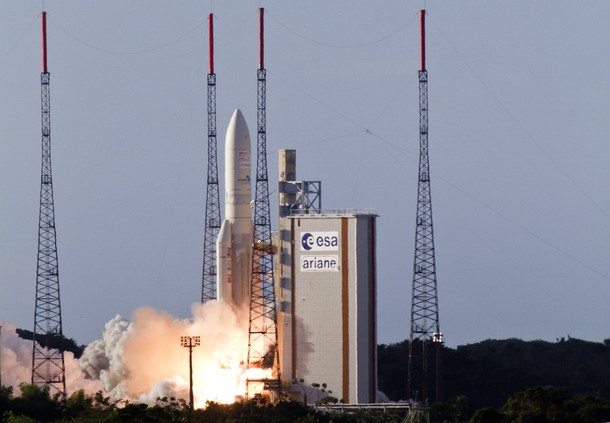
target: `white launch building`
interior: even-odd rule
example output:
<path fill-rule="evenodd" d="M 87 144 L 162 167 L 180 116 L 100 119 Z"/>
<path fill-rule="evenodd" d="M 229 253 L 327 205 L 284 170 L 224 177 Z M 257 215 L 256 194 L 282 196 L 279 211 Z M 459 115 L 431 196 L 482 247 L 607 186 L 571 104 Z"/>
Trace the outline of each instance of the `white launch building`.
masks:
<path fill-rule="evenodd" d="M 296 181 L 296 152 L 292 150 L 280 150 L 280 160 L 278 253 L 276 259 L 276 271 L 280 306 L 278 316 L 280 360 L 283 380 L 293 397 L 311 403 L 318 401 L 332 391 L 332 396 L 346 403 L 376 403 L 377 382 L 376 295 L 376 216 L 372 211 L 345 210 L 339 211 L 324 211 L 321 207 L 321 183 L 316 181 Z"/>

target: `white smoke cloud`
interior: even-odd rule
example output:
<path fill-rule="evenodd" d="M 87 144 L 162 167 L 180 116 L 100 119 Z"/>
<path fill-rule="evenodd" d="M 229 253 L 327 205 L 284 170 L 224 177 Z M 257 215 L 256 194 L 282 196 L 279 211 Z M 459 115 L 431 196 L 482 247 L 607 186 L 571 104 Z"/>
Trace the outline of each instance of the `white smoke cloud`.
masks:
<path fill-rule="evenodd" d="M 19 337 L 16 332 L 16 326 L 9 322 L 3 322 L 0 337 L 2 384 L 6 386 L 13 386 L 15 395 L 20 395 L 18 387 L 21 383 L 31 383 L 32 373 L 32 350 L 33 344 L 31 340 L 26 340 Z M 99 381 L 88 379 L 80 366 L 78 361 L 71 352 L 64 352 L 64 360 L 66 375 L 66 388 L 68 395 L 79 389 L 84 389 L 86 392 L 91 394 L 104 389 L 103 384 Z"/>
<path fill-rule="evenodd" d="M 193 384 L 196 407 L 204 407 L 207 400 L 230 404 L 245 393 L 245 363 L 248 341 L 247 325 L 237 317 L 231 306 L 221 302 L 209 301 L 205 304 L 193 304 L 191 319 L 178 319 L 165 312 L 160 312 L 148 307 L 139 308 L 133 314 L 131 323 L 117 315 L 106 323 L 101 339 L 93 341 L 86 347 L 80 360 L 75 359 L 71 352 L 64 352 L 67 395 L 83 388 L 88 395 L 103 390 L 113 399 L 154 404 L 158 398 L 189 398 L 189 350 L 180 344 L 180 336 L 200 336 L 201 344 L 193 349 Z M 5 386 L 15 386 L 15 394 L 19 395 L 18 384 L 31 382 L 32 342 L 18 337 L 15 325 L 3 322 L 0 336 L 2 381 Z"/>
<path fill-rule="evenodd" d="M 106 324 L 102 339 L 92 342 L 85 350 L 80 360 L 83 368 L 90 377 L 100 379 L 113 398 L 154 404 L 157 398 L 170 397 L 188 398 L 189 382 L 189 351 L 180 344 L 180 336 L 201 336 L 201 345 L 193 349 L 193 369 L 195 405 L 202 408 L 208 400 L 228 403 L 233 401 L 245 392 L 244 365 L 247 349 L 247 332 L 229 305 L 214 301 L 210 301 L 205 304 L 195 304 L 192 308 L 192 319 L 178 319 L 166 313 L 146 307 L 134 311 L 131 323 L 117 316 Z"/>
<path fill-rule="evenodd" d="M 22 383 L 31 383 L 32 353 L 32 341 L 28 341 L 21 338 L 16 334 L 16 328 L 14 324 L 7 322 L 3 322 L 0 339 L 2 378 L 2 384 L 6 386 L 12 386 L 16 387 Z"/>
<path fill-rule="evenodd" d="M 87 346 L 80 359 L 80 364 L 82 368 L 91 378 L 100 380 L 103 384 L 107 392 L 112 392 L 126 377 L 126 370 L 122 364 L 122 342 L 126 337 L 128 333 L 129 323 L 117 315 L 106 324 L 104 330 L 102 339 L 93 341 Z"/>

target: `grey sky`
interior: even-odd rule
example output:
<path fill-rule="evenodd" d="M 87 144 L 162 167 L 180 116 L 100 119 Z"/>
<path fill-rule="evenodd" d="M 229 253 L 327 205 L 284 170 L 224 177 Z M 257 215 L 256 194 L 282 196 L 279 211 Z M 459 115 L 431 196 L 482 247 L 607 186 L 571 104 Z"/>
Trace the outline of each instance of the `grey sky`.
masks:
<path fill-rule="evenodd" d="M 610 59 L 607 53 L 609 1 L 493 1 L 427 2 L 431 169 L 441 327 L 450 346 L 492 338 L 554 339 L 567 335 L 597 341 L 610 337 L 610 196 L 607 189 L 610 182 Z M 53 166 L 64 333 L 84 344 L 100 336 L 104 323 L 118 313 L 126 317 L 139 306 L 148 305 L 188 318 L 191 304 L 200 298 L 206 163 L 206 123 L 207 23 L 210 1 L 47 1 Z M 378 341 L 395 342 L 408 337 L 417 184 L 419 31 L 417 17 L 422 1 L 321 1 L 260 1 L 265 8 L 269 174 L 275 189 L 278 148 L 297 148 L 297 178 L 322 181 L 324 208 L 375 208 L 378 213 Z M 0 317 L 30 330 L 33 322 L 40 165 L 40 1 L 4 3 L 0 21 Z M 233 109 L 241 107 L 252 132 L 256 123 L 257 2 L 214 2 L 220 165 L 225 131 Z"/>

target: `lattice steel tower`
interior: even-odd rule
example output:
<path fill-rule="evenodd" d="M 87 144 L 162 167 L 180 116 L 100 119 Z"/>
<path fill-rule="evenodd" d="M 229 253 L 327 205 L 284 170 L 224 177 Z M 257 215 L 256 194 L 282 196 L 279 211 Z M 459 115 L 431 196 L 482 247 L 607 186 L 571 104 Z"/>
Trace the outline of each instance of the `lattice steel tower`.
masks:
<path fill-rule="evenodd" d="M 430 342 L 436 346 L 435 379 L 435 394 L 438 401 L 440 392 L 440 352 L 443 340 L 440 330 L 439 320 L 436 270 L 432 212 L 428 144 L 428 75 L 425 63 L 425 10 L 421 10 L 420 20 L 421 26 L 421 67 L 419 71 L 420 147 L 415 247 L 413 274 L 409 352 L 408 361 L 408 378 L 407 389 L 409 398 L 428 403 L 429 363 L 428 351 Z"/>
<path fill-rule="evenodd" d="M 41 386 L 48 386 L 62 397 L 66 396 L 65 369 L 63 351 L 50 348 L 51 342 L 63 339 L 62 327 L 55 220 L 51 164 L 50 109 L 50 74 L 47 69 L 46 26 L 46 12 L 42 11 L 42 40 L 43 44 L 42 55 L 41 92 L 42 134 L 42 159 L 37 261 L 36 292 L 34 322 L 34 331 L 32 366 L 32 383 Z"/>
<path fill-rule="evenodd" d="M 248 352 L 247 365 L 248 369 L 260 368 L 265 369 L 264 377 L 248 378 L 246 382 L 247 396 L 262 386 L 265 390 L 278 392 L 280 384 L 279 359 L 277 349 L 277 315 L 273 275 L 273 250 L 271 229 L 266 146 L 266 71 L 264 67 L 264 9 L 259 7 L 259 66 L 257 73 L 257 154 L 256 187 L 254 205 L 254 229 L 251 292 L 250 303 Z"/>
<path fill-rule="evenodd" d="M 216 299 L 216 278 L 217 274 L 216 251 L 216 243 L 221 223 L 221 215 L 219 193 L 217 154 L 216 119 L 216 75 L 214 71 L 214 49 L 213 26 L 213 15 L 211 12 L 208 16 L 209 50 L 209 71 L 207 77 L 207 104 L 208 126 L 208 142 L 207 185 L 205 220 L 202 288 L 202 295 L 201 300 L 204 304 L 208 300 Z"/>

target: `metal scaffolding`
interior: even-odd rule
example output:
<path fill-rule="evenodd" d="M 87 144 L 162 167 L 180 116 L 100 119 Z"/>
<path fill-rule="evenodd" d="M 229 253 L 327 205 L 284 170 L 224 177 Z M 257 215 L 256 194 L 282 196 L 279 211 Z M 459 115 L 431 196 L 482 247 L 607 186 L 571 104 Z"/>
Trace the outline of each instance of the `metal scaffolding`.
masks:
<path fill-rule="evenodd" d="M 419 130 L 420 147 L 415 247 L 413 274 L 409 352 L 408 361 L 408 372 L 407 393 L 409 398 L 428 404 L 428 370 L 429 364 L 428 347 L 431 342 L 436 346 L 435 383 L 436 401 L 440 395 L 440 350 L 443 341 L 439 321 L 435 253 L 433 229 L 428 145 L 428 75 L 425 64 L 425 11 L 422 9 L 420 18 L 421 22 L 421 68 L 419 72 L 419 105 L 420 111 Z M 414 349 L 417 343 L 419 351 Z"/>
<path fill-rule="evenodd" d="M 203 259 L 202 290 L 201 303 L 215 299 L 217 295 L 216 288 L 217 267 L 216 258 L 216 242 L 221 224 L 221 218 L 218 173 L 217 154 L 216 111 L 216 75 L 214 71 L 213 13 L 208 15 L 209 33 L 209 71 L 207 77 L 207 104 L 208 126 L 208 150 L 207 173 L 207 186 L 205 220 L 204 244 Z"/>
<path fill-rule="evenodd" d="M 249 328 L 247 367 L 250 372 L 246 382 L 246 396 L 251 397 L 253 392 L 267 391 L 271 394 L 279 392 L 280 384 L 279 358 L 277 348 L 278 337 L 277 330 L 277 313 L 273 272 L 273 253 L 269 196 L 266 143 L 266 71 L 264 67 L 263 28 L 263 8 L 259 8 L 259 67 L 257 71 L 257 156 L 256 187 L 254 205 L 254 227 L 251 292 L 250 301 Z M 252 369 L 263 369 L 262 376 L 252 376 Z"/>
<path fill-rule="evenodd" d="M 42 155 L 38 242 L 34 328 L 32 363 L 32 384 L 43 386 L 49 386 L 55 394 L 65 398 L 66 391 L 64 355 L 61 348 L 57 349 L 57 344 L 63 340 L 56 233 L 51 163 L 50 87 L 50 74 L 47 69 L 46 30 L 46 12 L 42 11 L 43 66 L 41 77 Z"/>

